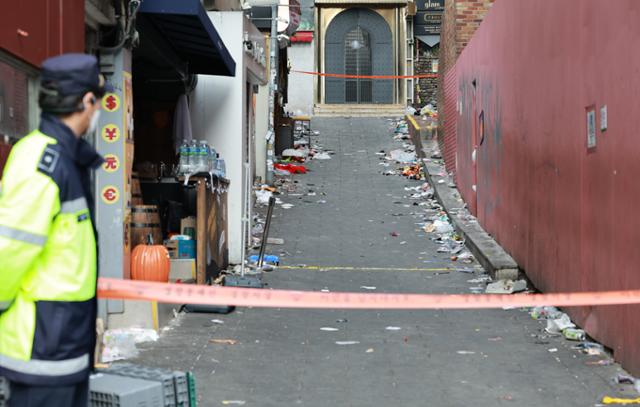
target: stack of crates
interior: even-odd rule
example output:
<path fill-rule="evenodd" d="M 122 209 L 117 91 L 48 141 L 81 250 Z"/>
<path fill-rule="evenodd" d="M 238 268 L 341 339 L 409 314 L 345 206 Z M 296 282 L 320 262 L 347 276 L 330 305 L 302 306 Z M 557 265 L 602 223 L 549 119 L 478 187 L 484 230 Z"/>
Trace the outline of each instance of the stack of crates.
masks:
<path fill-rule="evenodd" d="M 98 373 L 90 376 L 90 407 L 164 407 L 162 389 L 160 383 L 134 378 L 102 373 Z"/>
<path fill-rule="evenodd" d="M 9 393 L 10 393 L 8 380 L 3 377 L 0 377 L 0 407 L 4 407 L 8 405 Z"/>
<path fill-rule="evenodd" d="M 150 381 L 159 382 L 161 385 L 163 393 L 164 407 L 195 407 L 195 386 L 191 389 L 187 374 L 180 372 L 159 368 L 154 368 L 124 363 L 112 364 L 109 368 L 102 370 L 106 373 L 127 377 L 142 379 Z"/>

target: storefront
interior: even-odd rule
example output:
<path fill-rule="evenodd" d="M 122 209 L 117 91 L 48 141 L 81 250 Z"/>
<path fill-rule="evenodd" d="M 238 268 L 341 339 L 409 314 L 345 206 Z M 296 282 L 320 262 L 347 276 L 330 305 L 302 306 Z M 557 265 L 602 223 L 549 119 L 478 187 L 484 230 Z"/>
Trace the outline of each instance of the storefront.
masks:
<path fill-rule="evenodd" d="M 198 87 L 198 77 L 237 75 L 235 62 L 199 0 L 154 0 L 143 2 L 135 15 L 135 26 L 139 36 L 139 44 L 131 51 L 123 47 L 101 57 L 101 68 L 116 91 L 103 97 L 97 147 L 107 160 L 97 177 L 97 223 L 99 234 L 101 275 L 107 277 L 130 278 L 131 251 L 145 239 L 148 230 L 155 240 L 154 244 L 161 244 L 172 235 L 190 235 L 192 243 L 186 244 L 171 241 L 172 267 L 185 268 L 182 259 L 187 263 L 185 279 L 195 276 L 200 284 L 211 279 L 228 263 L 226 219 L 226 191 L 230 186 L 226 177 L 206 175 L 208 168 L 185 172 L 199 172 L 186 181 L 180 168 L 180 145 L 206 140 L 226 161 L 230 160 L 209 137 L 188 125 L 195 107 L 191 92 Z M 101 309 L 101 314 L 112 326 L 139 322 L 142 313 L 126 308 L 130 303 L 109 300 Z M 203 162 L 213 162 L 213 155 L 208 152 Z"/>

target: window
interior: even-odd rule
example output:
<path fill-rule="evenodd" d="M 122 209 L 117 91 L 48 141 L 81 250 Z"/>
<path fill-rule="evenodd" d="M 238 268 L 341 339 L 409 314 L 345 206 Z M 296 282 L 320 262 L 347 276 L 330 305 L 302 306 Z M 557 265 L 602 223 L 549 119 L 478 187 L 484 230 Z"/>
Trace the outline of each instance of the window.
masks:
<path fill-rule="evenodd" d="M 38 80 L 37 70 L 25 64 L 19 62 L 3 52 L 0 56 L 0 140 L 7 138 L 15 140 L 25 135 L 37 126 L 39 112 L 37 104 Z"/>

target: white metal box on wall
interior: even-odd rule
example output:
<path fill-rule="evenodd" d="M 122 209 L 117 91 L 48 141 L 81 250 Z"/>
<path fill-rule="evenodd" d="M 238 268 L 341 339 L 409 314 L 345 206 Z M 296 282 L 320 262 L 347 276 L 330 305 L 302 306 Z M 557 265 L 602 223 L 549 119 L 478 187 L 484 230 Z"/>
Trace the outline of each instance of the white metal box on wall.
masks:
<path fill-rule="evenodd" d="M 266 83 L 264 36 L 258 30 L 241 12 L 232 11 L 228 12 L 209 12 L 208 15 L 237 65 L 235 77 L 226 77 L 198 75 L 198 84 L 190 96 L 190 101 L 193 137 L 199 140 L 207 140 L 220 154 L 225 159 L 227 176 L 230 180 L 228 196 L 229 263 L 240 263 L 242 259 L 242 229 L 243 205 L 246 189 L 244 163 L 249 159 L 251 166 L 255 165 L 254 139 L 255 135 L 254 86 Z"/>

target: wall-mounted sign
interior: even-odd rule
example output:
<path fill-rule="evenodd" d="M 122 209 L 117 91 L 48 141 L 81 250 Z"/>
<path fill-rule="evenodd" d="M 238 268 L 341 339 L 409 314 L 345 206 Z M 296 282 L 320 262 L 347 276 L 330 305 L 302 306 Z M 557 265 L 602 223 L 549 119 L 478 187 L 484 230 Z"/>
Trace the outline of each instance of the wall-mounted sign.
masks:
<path fill-rule="evenodd" d="M 102 189 L 101 194 L 102 200 L 107 204 L 113 204 L 117 203 L 120 195 L 117 187 L 112 185 L 108 185 Z"/>
<path fill-rule="evenodd" d="M 414 36 L 436 35 L 440 35 L 441 31 L 441 26 L 439 25 L 414 25 Z"/>
<path fill-rule="evenodd" d="M 101 132 L 101 136 L 104 141 L 108 143 L 114 143 L 118 141 L 120 137 L 120 128 L 115 124 L 111 123 L 102 127 Z"/>
<path fill-rule="evenodd" d="M 104 162 L 102 166 L 105 171 L 111 173 L 117 171 L 120 167 L 120 161 L 116 155 L 110 154 L 106 154 L 104 157 Z"/>
<path fill-rule="evenodd" d="M 439 35 L 441 31 L 442 19 L 444 8 L 444 0 L 417 0 L 417 12 L 414 18 L 414 36 L 433 35 Z"/>
<path fill-rule="evenodd" d="M 418 11 L 440 11 L 440 12 L 444 11 L 444 6 L 445 0 L 417 0 L 416 3 Z"/>
<path fill-rule="evenodd" d="M 120 99 L 117 94 L 111 93 L 107 93 L 102 99 L 102 108 L 107 112 L 114 112 L 118 110 L 120 106 Z"/>

